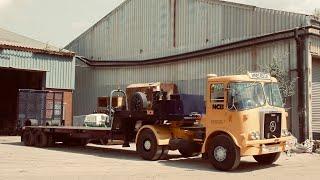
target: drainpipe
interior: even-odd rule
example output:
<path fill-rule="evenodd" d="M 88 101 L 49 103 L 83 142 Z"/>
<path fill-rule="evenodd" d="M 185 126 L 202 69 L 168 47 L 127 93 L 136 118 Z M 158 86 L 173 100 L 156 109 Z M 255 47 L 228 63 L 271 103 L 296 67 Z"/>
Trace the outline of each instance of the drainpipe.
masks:
<path fill-rule="evenodd" d="M 177 1 L 175 0 L 173 0 L 173 46 L 175 49 L 176 45 L 176 13 L 177 9 L 176 11 L 177 7 Z"/>
<path fill-rule="evenodd" d="M 305 34 L 299 34 L 299 29 L 295 29 L 294 34 L 296 43 L 297 57 L 297 64 L 298 84 L 298 105 L 299 125 L 299 136 L 300 134 L 299 141 L 303 143 L 306 139 L 305 134 L 306 124 L 307 126 L 306 119 L 307 114 L 306 111 L 306 102 L 307 94 L 305 82 L 306 82 L 305 67 L 304 49 L 305 45 Z"/>

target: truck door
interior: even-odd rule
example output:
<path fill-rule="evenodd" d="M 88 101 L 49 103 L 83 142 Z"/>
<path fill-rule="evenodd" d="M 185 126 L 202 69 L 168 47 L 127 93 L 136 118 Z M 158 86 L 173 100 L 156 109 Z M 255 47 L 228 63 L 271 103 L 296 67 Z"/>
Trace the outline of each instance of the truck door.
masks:
<path fill-rule="evenodd" d="M 214 83 L 210 84 L 210 102 L 208 102 L 208 106 L 210 107 L 207 107 L 208 111 L 209 121 L 210 125 L 216 128 L 223 127 L 224 127 L 226 118 L 226 100 L 225 95 L 226 95 L 225 91 L 225 87 L 224 83 Z"/>

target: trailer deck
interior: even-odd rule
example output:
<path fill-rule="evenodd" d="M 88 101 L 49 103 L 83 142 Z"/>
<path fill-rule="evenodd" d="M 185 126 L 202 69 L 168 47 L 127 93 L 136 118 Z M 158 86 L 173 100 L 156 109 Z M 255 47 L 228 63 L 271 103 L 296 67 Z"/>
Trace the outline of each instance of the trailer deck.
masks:
<path fill-rule="evenodd" d="M 110 131 L 111 129 L 111 127 L 93 127 L 71 126 L 35 126 L 37 127 L 33 126 L 25 126 L 24 129 L 36 128 L 39 129 L 50 129 L 67 130 L 85 130 L 102 131 Z"/>

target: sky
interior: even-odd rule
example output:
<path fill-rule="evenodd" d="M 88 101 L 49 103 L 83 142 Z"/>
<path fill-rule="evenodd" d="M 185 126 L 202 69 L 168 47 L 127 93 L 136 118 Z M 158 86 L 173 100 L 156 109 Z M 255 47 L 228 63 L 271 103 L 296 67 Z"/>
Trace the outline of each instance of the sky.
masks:
<path fill-rule="evenodd" d="M 0 27 L 26 36 L 61 48 L 66 46 L 70 42 L 106 15 L 116 7 L 121 4 L 124 0 L 0 0 Z M 301 13 L 312 14 L 315 8 L 320 8 L 320 0 L 225 0 L 229 1 L 253 5 L 255 6 L 295 12 Z"/>

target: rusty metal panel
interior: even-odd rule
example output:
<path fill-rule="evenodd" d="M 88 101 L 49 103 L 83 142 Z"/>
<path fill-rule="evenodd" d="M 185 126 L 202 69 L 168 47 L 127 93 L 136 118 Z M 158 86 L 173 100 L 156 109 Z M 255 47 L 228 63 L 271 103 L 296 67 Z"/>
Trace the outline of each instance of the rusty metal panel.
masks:
<path fill-rule="evenodd" d="M 40 54 L 35 54 L 31 52 L 27 52 L 11 50 L 2 50 L 0 53 L 0 67 L 8 68 L 12 68 L 25 70 L 46 72 L 46 78 L 45 80 L 46 84 L 45 88 L 58 89 L 74 89 L 75 69 L 75 59 L 72 57 L 53 56 Z"/>
<path fill-rule="evenodd" d="M 90 59 L 99 60 L 142 60 L 163 57 L 205 48 L 212 47 L 250 38 L 294 28 L 308 25 L 310 17 L 306 15 L 274 10 L 261 8 L 222 1 L 204 0 L 127 0 L 123 4 L 101 20 L 75 40 L 69 44 L 66 48 Z"/>
<path fill-rule="evenodd" d="M 76 67 L 76 90 L 74 94 L 74 109 L 75 115 L 81 115 L 91 113 L 96 109 L 96 97 L 109 96 L 110 91 L 119 87 L 124 90 L 128 84 L 157 82 L 174 83 L 178 86 L 179 93 L 187 94 L 204 95 L 206 87 L 206 78 L 207 74 L 227 75 L 240 74 L 242 69 L 250 71 L 258 70 L 259 66 L 265 64 L 272 62 L 274 57 L 281 57 L 283 61 L 283 67 L 288 68 L 291 61 L 295 63 L 295 44 L 293 39 L 283 41 L 247 48 L 240 49 L 217 54 L 209 55 L 186 60 L 182 61 L 163 64 L 127 67 L 102 68 L 93 68 L 82 66 Z"/>

